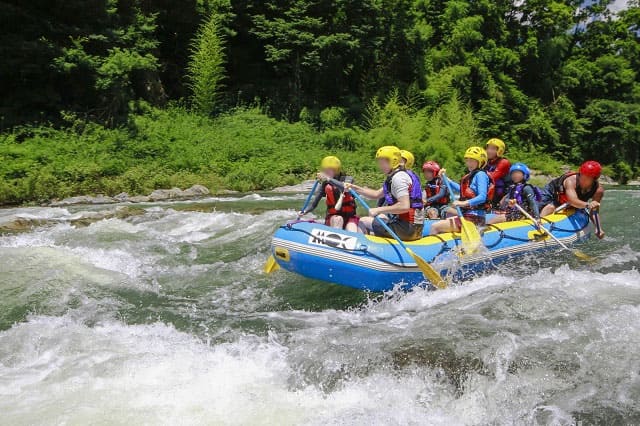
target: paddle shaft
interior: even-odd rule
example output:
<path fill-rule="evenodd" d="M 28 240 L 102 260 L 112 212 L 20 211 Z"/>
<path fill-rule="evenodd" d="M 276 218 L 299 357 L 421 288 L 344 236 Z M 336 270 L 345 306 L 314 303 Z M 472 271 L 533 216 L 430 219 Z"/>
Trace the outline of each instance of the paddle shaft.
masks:
<path fill-rule="evenodd" d="M 443 174 L 444 180 L 445 183 L 449 192 L 449 196 L 452 200 L 453 196 L 453 190 L 450 182 L 448 176 L 445 175 L 447 174 Z M 463 214 L 461 208 L 456 205 L 454 206 L 460 219 L 464 218 L 463 217 Z"/>
<path fill-rule="evenodd" d="M 533 222 L 535 228 L 544 232 L 564 249 L 573 252 L 573 250 L 572 250 L 556 237 L 548 230 L 542 226 L 535 226 L 536 222 L 537 223 L 535 219 L 525 210 L 518 204 L 516 203 L 515 205 L 518 210 L 526 217 Z"/>
<path fill-rule="evenodd" d="M 311 190 L 308 195 L 302 208 L 300 211 L 303 212 L 306 210 L 312 198 L 316 191 L 318 184 L 319 184 L 319 180 L 315 180 Z"/>
<path fill-rule="evenodd" d="M 591 217 L 595 226 L 597 237 L 602 238 L 600 235 L 602 234 L 602 230 L 600 220 L 599 214 L 598 210 L 592 210 L 591 213 Z"/>

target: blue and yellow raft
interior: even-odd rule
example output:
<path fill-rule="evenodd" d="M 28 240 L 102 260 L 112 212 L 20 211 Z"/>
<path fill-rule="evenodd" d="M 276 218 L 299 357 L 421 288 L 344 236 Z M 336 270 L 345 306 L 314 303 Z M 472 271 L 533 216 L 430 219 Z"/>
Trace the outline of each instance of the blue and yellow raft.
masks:
<path fill-rule="evenodd" d="M 282 226 L 277 230 L 272 241 L 271 250 L 279 267 L 306 277 L 369 291 L 388 291 L 399 285 L 406 289 L 419 285 L 429 285 L 413 260 L 394 240 L 337 230 L 316 222 L 294 222 Z M 482 236 L 484 248 L 474 254 L 461 255 L 461 242 L 459 234 L 449 233 L 425 237 L 417 241 L 406 243 L 414 252 L 427 261 L 444 277 L 457 281 L 465 279 L 526 254 L 558 249 L 559 245 L 543 233 L 533 228 L 530 221 L 523 220 L 487 226 Z M 589 215 L 583 210 L 570 210 L 543 218 L 543 226 L 566 245 L 588 238 L 590 234 Z M 427 225 L 424 233 L 428 233 Z"/>

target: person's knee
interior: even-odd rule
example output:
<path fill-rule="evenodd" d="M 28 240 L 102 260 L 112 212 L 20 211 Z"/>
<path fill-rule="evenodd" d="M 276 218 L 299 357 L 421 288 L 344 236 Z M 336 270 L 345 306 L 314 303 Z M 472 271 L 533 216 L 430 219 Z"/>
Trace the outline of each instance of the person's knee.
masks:
<path fill-rule="evenodd" d="M 552 204 L 546 204 L 541 210 L 540 215 L 542 216 L 546 216 L 553 213 L 555 209 L 555 206 Z"/>
<path fill-rule="evenodd" d="M 363 233 L 368 233 L 372 228 L 372 218 L 368 217 L 364 217 L 366 218 L 361 218 L 358 224 L 358 229 Z"/>
<path fill-rule="evenodd" d="M 443 222 L 444 221 L 438 221 L 431 226 L 430 231 L 430 235 L 434 235 L 438 234 L 442 232 L 441 230 Z"/>
<path fill-rule="evenodd" d="M 490 219 L 487 223 L 488 224 L 496 224 L 501 223 L 506 221 L 506 216 L 501 214 L 499 214 Z"/>
<path fill-rule="evenodd" d="M 336 228 L 340 228 L 341 230 L 344 226 L 344 219 L 340 216 L 332 216 L 330 222 L 330 226 Z"/>

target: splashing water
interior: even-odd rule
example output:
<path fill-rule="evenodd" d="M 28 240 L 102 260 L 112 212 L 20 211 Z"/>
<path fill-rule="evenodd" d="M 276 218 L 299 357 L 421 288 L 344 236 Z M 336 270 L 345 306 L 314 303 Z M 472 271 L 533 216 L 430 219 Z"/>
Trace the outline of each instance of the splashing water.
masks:
<path fill-rule="evenodd" d="M 147 205 L 123 212 L 112 206 L 7 209 L 0 211 L 0 224 L 11 230 L 0 235 L 0 424 L 355 424 L 607 424 L 640 422 L 640 228 L 637 206 L 638 191 L 608 191 L 603 216 L 607 239 L 589 242 L 583 249 L 599 259 L 587 266 L 560 252 L 528 259 L 447 290 L 434 292 L 422 290 L 375 295 L 301 278 L 282 271 L 267 277 L 261 273 L 271 235 L 278 225 L 293 218 L 301 197 L 267 195 Z"/>

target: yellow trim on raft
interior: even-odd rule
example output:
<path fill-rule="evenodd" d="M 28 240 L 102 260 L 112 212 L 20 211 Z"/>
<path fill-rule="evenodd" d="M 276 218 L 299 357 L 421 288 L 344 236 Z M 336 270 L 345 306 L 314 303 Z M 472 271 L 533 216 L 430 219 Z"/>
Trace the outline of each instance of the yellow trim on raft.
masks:
<path fill-rule="evenodd" d="M 428 236 L 416 241 L 406 241 L 405 245 L 415 245 L 420 246 L 433 244 L 451 240 L 460 239 L 460 233 L 443 233 L 436 236 Z M 531 226 L 531 222 L 528 220 L 505 222 L 492 225 L 484 231 L 485 234 L 517 228 L 524 226 Z M 552 214 L 544 217 L 542 223 L 555 223 L 564 220 L 576 212 L 572 209 L 567 209 L 565 212 Z M 369 240 L 375 243 L 386 243 L 397 244 L 397 242 L 393 239 L 369 235 L 364 236 Z"/>

